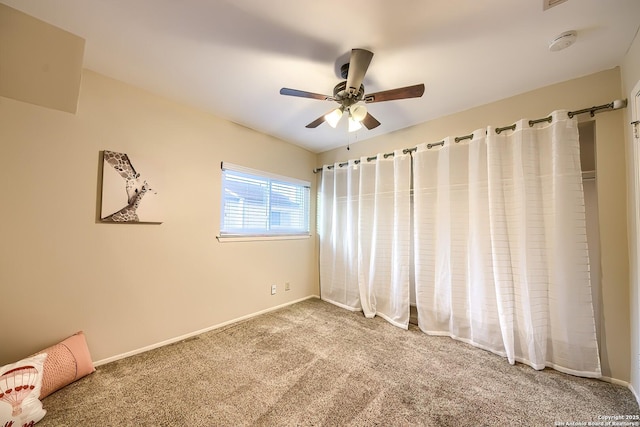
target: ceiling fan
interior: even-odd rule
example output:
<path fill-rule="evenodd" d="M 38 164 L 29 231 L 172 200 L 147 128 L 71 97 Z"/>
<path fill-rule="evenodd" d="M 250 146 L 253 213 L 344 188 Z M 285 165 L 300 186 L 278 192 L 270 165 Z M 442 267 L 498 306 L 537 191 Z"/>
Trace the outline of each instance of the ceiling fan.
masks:
<path fill-rule="evenodd" d="M 306 125 L 307 128 L 315 128 L 326 121 L 334 129 L 345 111 L 348 113 L 349 125 L 349 132 L 356 131 L 364 125 L 367 129 L 373 129 L 380 125 L 379 121 L 370 114 L 360 102 L 369 103 L 420 97 L 423 95 L 425 88 L 424 84 L 420 84 L 368 94 L 364 93 L 365 89 L 362 82 L 372 59 L 373 53 L 364 49 L 352 49 L 349 63 L 342 65 L 341 70 L 341 77 L 347 80 L 338 83 L 333 90 L 333 96 L 320 94 L 288 88 L 281 88 L 280 94 L 285 95 L 337 102 L 340 106 Z"/>

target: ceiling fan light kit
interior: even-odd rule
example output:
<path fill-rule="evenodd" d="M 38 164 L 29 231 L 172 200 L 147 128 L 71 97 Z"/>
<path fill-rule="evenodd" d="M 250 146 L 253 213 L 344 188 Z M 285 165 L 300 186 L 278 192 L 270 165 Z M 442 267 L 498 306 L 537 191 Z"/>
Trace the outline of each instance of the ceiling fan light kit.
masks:
<path fill-rule="evenodd" d="M 421 84 L 369 94 L 365 94 L 365 89 L 362 82 L 372 59 L 373 53 L 364 49 L 352 49 L 349 63 L 341 66 L 341 76 L 346 79 L 335 86 L 333 90 L 333 96 L 325 95 L 288 88 L 281 88 L 280 94 L 290 96 L 337 102 L 340 106 L 306 125 L 307 128 L 314 128 L 326 121 L 331 127 L 335 128 L 346 109 L 348 111 L 349 121 L 349 133 L 358 130 L 364 125 L 368 129 L 374 129 L 381 123 L 371 115 L 363 104 L 358 102 L 371 103 L 411 98 L 417 98 L 423 95 L 425 87 Z"/>
<path fill-rule="evenodd" d="M 336 127 L 339 121 L 343 114 L 343 107 L 339 107 L 331 112 L 324 116 L 325 121 L 333 128 L 337 128 Z"/>
<path fill-rule="evenodd" d="M 354 120 L 360 122 L 365 118 L 367 113 L 367 109 L 364 105 L 360 104 L 357 104 L 350 107 L 350 113 Z"/>
<path fill-rule="evenodd" d="M 353 132 L 358 130 L 362 128 L 361 122 L 354 119 L 354 118 L 350 113 L 348 120 L 348 130 L 349 132 Z"/>

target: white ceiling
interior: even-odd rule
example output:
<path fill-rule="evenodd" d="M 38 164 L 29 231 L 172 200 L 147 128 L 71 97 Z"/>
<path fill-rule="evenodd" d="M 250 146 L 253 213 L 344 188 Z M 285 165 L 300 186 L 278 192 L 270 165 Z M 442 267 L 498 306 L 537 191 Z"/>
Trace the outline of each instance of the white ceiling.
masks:
<path fill-rule="evenodd" d="M 211 112 L 229 120 L 317 152 L 386 133 L 534 89 L 618 66 L 637 33 L 640 22 L 640 0 L 570 0 L 543 12 L 543 0 L 233 0 L 0 0 L 5 4 L 85 38 L 85 68 Z M 336 130 L 324 124 L 313 130 L 304 126 L 338 105 L 332 102 L 278 95 L 280 88 L 286 87 L 330 95 L 340 79 L 338 70 L 355 47 L 373 50 L 374 56 L 363 83 L 368 93 L 422 83 L 427 86 L 423 98 L 368 104 L 368 111 L 383 124 L 374 130 L 361 129 L 356 135 L 347 133 L 344 118 Z M 550 52 L 547 45 L 558 33 L 576 29 L 579 38 L 573 46 L 558 52 Z"/>

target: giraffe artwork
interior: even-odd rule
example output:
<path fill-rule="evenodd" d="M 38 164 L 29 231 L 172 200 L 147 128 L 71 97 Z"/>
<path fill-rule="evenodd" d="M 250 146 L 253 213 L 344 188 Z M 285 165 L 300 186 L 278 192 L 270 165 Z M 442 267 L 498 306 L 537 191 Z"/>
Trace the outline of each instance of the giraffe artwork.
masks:
<path fill-rule="evenodd" d="M 157 223 L 162 222 L 161 213 L 161 208 L 157 194 L 157 184 L 159 177 L 152 165 L 145 163 L 144 159 L 126 153 L 104 150 L 103 155 L 103 169 L 101 213 L 101 222 L 130 223 L 140 222 Z M 138 169 L 134 167 L 134 160 Z M 149 183 L 153 183 L 153 188 Z"/>
<path fill-rule="evenodd" d="M 126 206 L 118 211 L 102 219 L 103 221 L 122 222 L 139 222 L 139 218 L 137 214 L 137 210 L 144 196 L 150 189 L 147 183 L 145 181 L 140 189 L 140 190 L 136 192 L 130 204 Z"/>
<path fill-rule="evenodd" d="M 136 172 L 132 164 L 131 163 L 127 154 L 104 150 L 104 160 L 105 164 L 108 164 L 114 168 L 122 178 L 124 178 L 126 182 L 125 187 L 128 199 L 128 203 L 132 203 L 134 198 L 141 187 L 140 174 Z"/>

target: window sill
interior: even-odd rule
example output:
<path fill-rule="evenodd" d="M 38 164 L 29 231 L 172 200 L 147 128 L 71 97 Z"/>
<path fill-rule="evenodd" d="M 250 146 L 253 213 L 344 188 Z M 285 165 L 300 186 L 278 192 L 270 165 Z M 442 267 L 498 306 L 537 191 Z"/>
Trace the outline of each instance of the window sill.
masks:
<path fill-rule="evenodd" d="M 282 235 L 260 236 L 216 236 L 217 240 L 222 243 L 233 242 L 265 241 L 286 240 L 294 240 L 307 239 L 311 237 L 310 233 L 309 235 Z"/>

